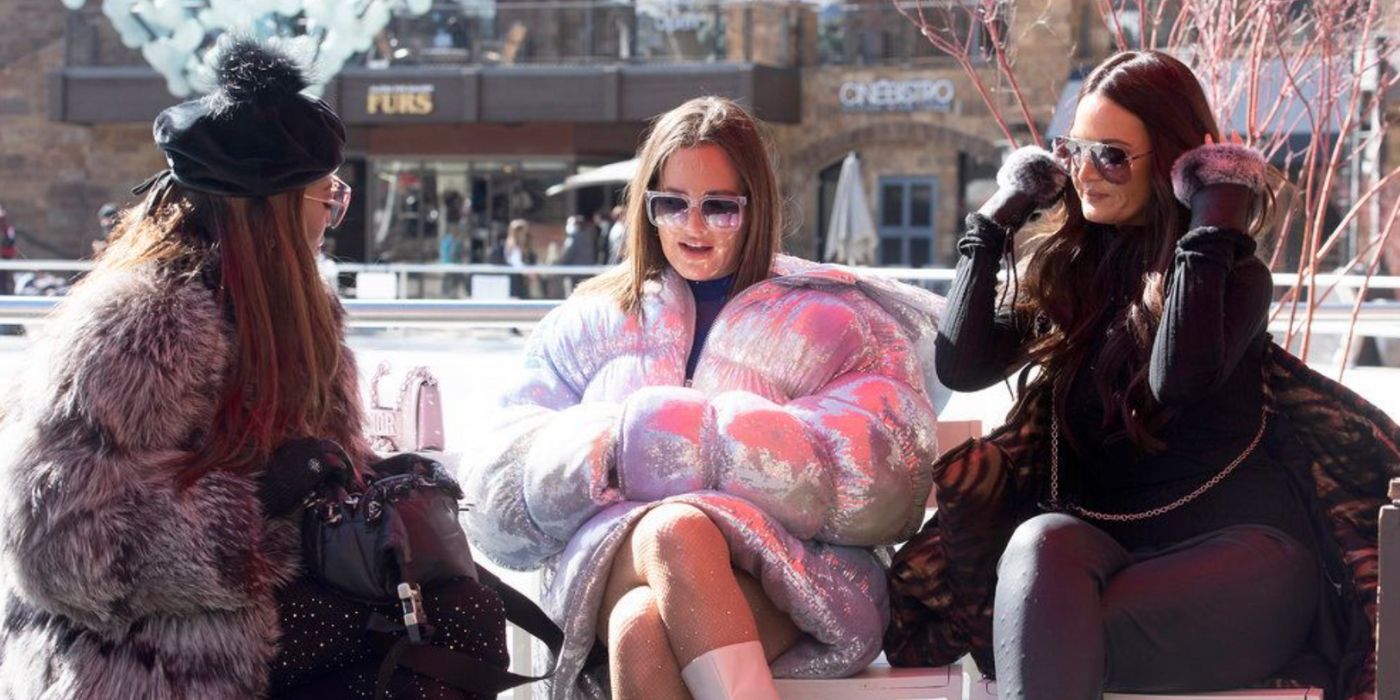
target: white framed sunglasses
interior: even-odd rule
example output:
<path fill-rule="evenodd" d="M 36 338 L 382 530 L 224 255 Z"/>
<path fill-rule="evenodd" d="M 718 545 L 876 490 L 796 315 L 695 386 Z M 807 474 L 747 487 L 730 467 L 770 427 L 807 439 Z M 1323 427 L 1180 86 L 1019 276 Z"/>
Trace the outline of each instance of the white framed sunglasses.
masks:
<path fill-rule="evenodd" d="M 683 227 L 688 223 L 691 207 L 698 207 L 702 222 L 708 229 L 720 231 L 736 231 L 742 224 L 747 198 L 739 195 L 704 195 L 696 200 L 685 194 L 648 190 L 645 194 L 647 219 L 656 227 Z"/>

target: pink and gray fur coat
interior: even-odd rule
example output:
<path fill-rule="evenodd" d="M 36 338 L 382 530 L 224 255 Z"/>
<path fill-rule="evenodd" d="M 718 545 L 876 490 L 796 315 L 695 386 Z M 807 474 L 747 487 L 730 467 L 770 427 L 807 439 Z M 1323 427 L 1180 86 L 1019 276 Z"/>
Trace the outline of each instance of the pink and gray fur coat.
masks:
<path fill-rule="evenodd" d="M 280 632 L 274 591 L 299 573 L 297 527 L 291 520 L 269 521 L 261 515 L 256 478 L 214 471 L 181 491 L 174 481 L 211 421 L 233 353 L 231 330 L 213 294 L 203 283 L 149 269 L 98 273 L 78 286 L 49 323 L 9 394 L 0 434 L 0 588 L 4 606 L 0 632 L 0 699 L 243 699 L 263 696 Z M 361 425 L 355 369 L 347 349 L 334 401 L 346 425 Z M 352 454 L 367 455 L 362 445 L 351 445 Z"/>

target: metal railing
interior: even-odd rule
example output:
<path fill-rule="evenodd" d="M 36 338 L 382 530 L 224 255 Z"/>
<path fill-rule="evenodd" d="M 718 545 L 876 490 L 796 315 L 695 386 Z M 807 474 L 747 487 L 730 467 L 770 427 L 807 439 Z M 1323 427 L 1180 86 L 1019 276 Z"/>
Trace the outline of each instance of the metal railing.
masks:
<path fill-rule="evenodd" d="M 532 265 L 518 266 L 470 263 L 370 263 L 336 262 L 336 271 L 346 273 L 380 272 L 398 275 L 421 274 L 468 274 L 589 276 L 608 271 L 612 266 L 602 265 L 580 266 L 556 265 Z M 14 259 L 0 261 L 0 271 L 17 271 L 86 272 L 96 265 L 90 260 L 47 259 Z M 852 267 L 861 274 L 882 276 L 902 280 L 951 282 L 955 276 L 955 270 L 951 268 Z M 1335 286 L 1346 289 L 1357 289 L 1364 285 L 1371 289 L 1400 289 L 1400 275 L 1370 277 L 1369 283 L 1363 275 L 1320 273 L 1315 276 L 1318 286 L 1325 288 Z M 1292 287 L 1298 282 L 1298 273 L 1273 273 L 1274 287 Z M 1304 286 L 1312 276 L 1305 276 Z"/>
<path fill-rule="evenodd" d="M 406 300 L 376 300 L 344 299 L 348 325 L 355 327 L 429 327 L 438 328 L 497 327 L 522 327 L 537 323 L 563 300 L 452 300 L 430 299 Z M 63 297 L 0 296 L 0 324 L 41 324 Z M 1355 325 L 1355 335 L 1392 338 L 1400 337 L 1400 303 L 1366 302 Z M 1320 304 L 1313 314 L 1312 329 L 1313 334 L 1344 334 L 1352 324 L 1353 305 L 1344 303 Z M 1270 330 L 1280 334 L 1288 329 L 1286 317 L 1270 323 Z"/>

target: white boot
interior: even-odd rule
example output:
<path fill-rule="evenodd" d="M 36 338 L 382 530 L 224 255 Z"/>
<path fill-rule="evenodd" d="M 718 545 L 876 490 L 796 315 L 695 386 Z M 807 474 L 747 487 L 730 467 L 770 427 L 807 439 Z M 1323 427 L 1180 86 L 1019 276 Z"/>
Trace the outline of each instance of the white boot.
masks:
<path fill-rule="evenodd" d="M 722 647 L 702 654 L 682 669 L 682 678 L 695 700 L 780 700 L 761 643 L 756 640 Z"/>

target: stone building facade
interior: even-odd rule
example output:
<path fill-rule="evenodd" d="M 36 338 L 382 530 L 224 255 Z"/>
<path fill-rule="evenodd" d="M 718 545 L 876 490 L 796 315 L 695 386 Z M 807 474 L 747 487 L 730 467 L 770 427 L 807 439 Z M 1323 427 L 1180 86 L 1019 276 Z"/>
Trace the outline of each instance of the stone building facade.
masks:
<path fill-rule="evenodd" d="M 104 202 L 130 199 L 128 189 L 163 166 L 163 160 L 151 143 L 150 122 L 84 125 L 59 123 L 50 119 L 50 72 L 65 64 L 67 10 L 55 0 L 8 0 L 0 5 L 0 199 L 20 236 L 21 254 L 29 258 L 80 257 L 91 253 L 90 243 L 99 231 L 97 211 Z"/>
<path fill-rule="evenodd" d="M 802 118 L 798 124 L 773 127 L 793 223 L 787 248 L 803 256 L 817 256 L 824 243 L 828 193 L 844 156 L 855 152 L 862 162 L 865 189 L 882 242 L 878 261 L 888 265 L 950 267 L 956 262 L 954 246 L 964 215 L 990 193 L 986 186 L 1009 143 L 967 74 L 952 59 L 933 53 L 904 65 L 811 67 L 803 70 Z M 1061 87 L 1075 69 L 1095 63 L 1109 53 L 1108 37 L 1090 2 L 1018 2 L 1008 18 L 1009 55 L 1031 116 L 1042 133 L 1053 115 Z M 1013 125 L 1019 143 L 1030 141 L 1008 87 L 998 80 L 994 66 L 983 61 L 979 70 L 992 98 Z M 899 249 L 899 238 L 932 236 L 915 250 L 912 240 Z M 925 192 L 930 192 L 931 215 L 924 210 Z M 917 102 L 921 92 L 931 98 Z M 912 233 L 913 224 L 924 230 Z"/>
<path fill-rule="evenodd" d="M 882 242 L 877 262 L 899 266 L 951 266 L 962 217 L 991 192 L 988 183 L 1010 142 L 990 114 L 977 88 L 957 63 L 930 47 L 888 0 L 849 0 L 838 19 L 815 3 L 780 0 L 682 8 L 660 16 L 616 5 L 585 12 L 577 2 L 555 11 L 497 0 L 490 34 L 457 41 L 457 34 L 433 30 L 431 15 L 404 23 L 400 50 L 423 55 L 420 63 L 349 67 L 326 88 L 326 96 L 350 122 L 348 177 L 353 178 L 357 197 L 337 252 L 353 259 L 432 260 L 437 249 L 433 239 L 463 220 L 458 201 L 475 200 L 476 231 L 491 236 L 511 218 L 527 217 L 546 238 L 559 236 L 569 214 L 590 214 L 616 200 L 616 188 L 545 195 L 547 186 L 574 172 L 631 157 L 652 116 L 693 95 L 719 93 L 747 102 L 768 125 L 788 207 L 787 251 L 820 258 L 839 166 L 849 152 L 861 158 L 864 190 Z M 93 0 L 75 14 L 56 0 L 8 0 L 0 4 L 0 197 L 29 257 L 82 257 L 97 231 L 96 211 L 103 202 L 131 200 L 127 190 L 163 165 L 150 140 L 150 119 L 175 100 L 137 52 L 122 48 Z M 1108 55 L 1112 45 L 1095 0 L 1020 0 L 1009 4 L 1004 34 L 1028 115 L 1041 133 L 1049 126 L 1070 79 Z M 436 106 L 431 114 L 376 114 L 365 106 L 367 94 L 409 90 Z M 1024 121 L 992 64 L 976 64 L 990 95 L 1015 125 Z M 1383 146 L 1382 164 L 1400 163 L 1400 138 L 1390 137 Z M 478 19 L 462 15 L 458 34 L 486 31 Z M 411 246 L 388 245 L 400 228 L 417 237 Z M 1021 143 L 1031 140 L 1021 125 L 1012 135 Z M 1400 122 L 1390 98 L 1391 124 Z M 1388 265 L 1400 270 L 1400 253 Z"/>

